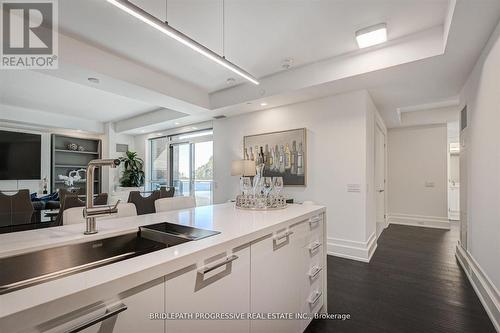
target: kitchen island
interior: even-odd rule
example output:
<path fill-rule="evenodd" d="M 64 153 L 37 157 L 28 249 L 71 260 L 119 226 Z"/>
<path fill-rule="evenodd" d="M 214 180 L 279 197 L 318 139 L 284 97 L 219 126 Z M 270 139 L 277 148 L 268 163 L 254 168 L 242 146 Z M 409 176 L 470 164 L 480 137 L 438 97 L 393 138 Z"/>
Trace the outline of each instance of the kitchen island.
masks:
<path fill-rule="evenodd" d="M 132 258 L 13 291 L 0 294 L 0 332 L 34 331 L 45 332 L 70 332 L 79 329 L 88 332 L 302 332 L 311 320 L 310 314 L 326 311 L 326 224 L 324 207 L 312 205 L 291 205 L 282 210 L 263 212 L 238 210 L 230 203 L 190 209 L 99 221 L 97 235 L 83 235 L 84 225 L 79 224 L 0 235 L 0 258 L 4 258 L 63 245 L 94 241 L 97 247 L 100 240 L 135 232 L 142 226 L 163 222 L 168 222 L 221 232 L 216 235 L 166 248 Z"/>

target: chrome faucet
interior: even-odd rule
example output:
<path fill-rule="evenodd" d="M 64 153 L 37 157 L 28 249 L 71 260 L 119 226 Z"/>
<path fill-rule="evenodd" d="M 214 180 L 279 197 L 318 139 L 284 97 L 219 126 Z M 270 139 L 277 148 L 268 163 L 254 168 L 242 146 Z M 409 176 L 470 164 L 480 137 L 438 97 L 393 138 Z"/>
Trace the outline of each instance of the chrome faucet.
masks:
<path fill-rule="evenodd" d="M 118 212 L 117 206 L 120 200 L 113 206 L 106 205 L 94 206 L 93 202 L 94 198 L 94 175 L 95 167 L 101 167 L 108 166 L 115 169 L 120 163 L 120 159 L 94 159 L 89 162 L 86 171 L 86 205 L 83 211 L 83 214 L 86 220 L 86 228 L 84 234 L 87 235 L 98 233 L 96 226 L 96 217 L 98 216 L 114 214 Z"/>

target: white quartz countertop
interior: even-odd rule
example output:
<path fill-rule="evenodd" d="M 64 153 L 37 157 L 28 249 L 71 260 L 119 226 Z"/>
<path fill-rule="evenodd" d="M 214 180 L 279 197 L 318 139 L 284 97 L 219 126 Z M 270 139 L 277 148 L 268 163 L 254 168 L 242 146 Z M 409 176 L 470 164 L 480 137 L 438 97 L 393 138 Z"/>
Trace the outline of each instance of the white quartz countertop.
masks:
<path fill-rule="evenodd" d="M 221 232 L 220 234 L 203 239 L 184 243 L 179 245 L 108 265 L 0 295 L 0 318 L 103 284 L 159 265 L 182 259 L 188 263 L 190 255 L 233 241 L 241 239 L 242 244 L 281 224 L 303 220 L 325 211 L 324 206 L 290 204 L 286 209 L 264 212 L 235 209 L 233 202 L 219 205 L 197 207 L 197 208 L 122 218 L 97 221 L 98 234 L 92 235 L 83 235 L 84 224 L 77 224 L 5 234 L 0 234 L 0 258 L 56 246 L 96 240 L 137 231 L 139 226 L 163 222 L 177 223 Z"/>

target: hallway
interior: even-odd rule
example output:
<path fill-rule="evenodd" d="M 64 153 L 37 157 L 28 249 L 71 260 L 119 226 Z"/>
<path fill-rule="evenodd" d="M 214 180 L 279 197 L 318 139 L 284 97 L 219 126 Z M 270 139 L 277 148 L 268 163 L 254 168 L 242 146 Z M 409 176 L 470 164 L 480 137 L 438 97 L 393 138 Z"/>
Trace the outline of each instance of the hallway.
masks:
<path fill-rule="evenodd" d="M 314 332 L 411 333 L 415 332 L 428 333 L 490 333 L 496 332 L 465 274 L 459 266 L 454 254 L 459 234 L 458 224 L 454 223 L 450 231 L 436 229 L 395 225 L 391 225 L 383 232 L 378 241 L 378 248 L 369 264 L 336 257 L 328 256 L 328 312 L 350 314 L 351 320 L 316 320 L 311 323 L 306 332 Z"/>

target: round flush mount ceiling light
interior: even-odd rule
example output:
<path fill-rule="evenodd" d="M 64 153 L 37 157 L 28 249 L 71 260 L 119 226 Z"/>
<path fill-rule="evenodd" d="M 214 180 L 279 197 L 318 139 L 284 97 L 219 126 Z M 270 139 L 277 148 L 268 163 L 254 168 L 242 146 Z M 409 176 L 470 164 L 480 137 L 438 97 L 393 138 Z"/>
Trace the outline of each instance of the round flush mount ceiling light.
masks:
<path fill-rule="evenodd" d="M 227 79 L 226 82 L 227 85 L 231 85 L 235 83 L 237 81 L 233 78 L 231 77 Z"/>
<path fill-rule="evenodd" d="M 89 77 L 88 80 L 89 82 L 95 84 L 99 84 L 100 82 L 101 81 L 97 78 L 93 77 Z"/>

